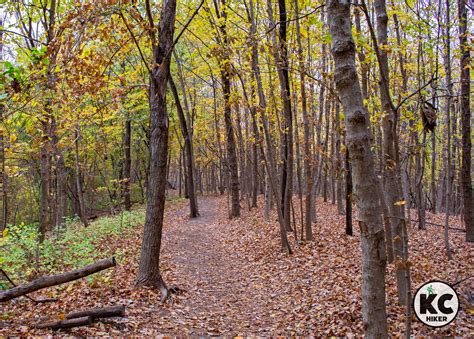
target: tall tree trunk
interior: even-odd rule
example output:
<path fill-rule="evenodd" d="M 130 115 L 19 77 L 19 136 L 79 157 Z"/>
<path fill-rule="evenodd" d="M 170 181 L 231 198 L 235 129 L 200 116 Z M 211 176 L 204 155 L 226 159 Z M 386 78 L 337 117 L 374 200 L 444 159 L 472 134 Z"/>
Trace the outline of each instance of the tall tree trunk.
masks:
<path fill-rule="evenodd" d="M 49 120 L 42 120 L 41 122 L 43 135 L 40 153 L 40 211 L 39 234 L 39 240 L 42 241 L 45 239 L 45 233 L 49 230 L 51 225 L 50 214 L 50 166 L 49 141 L 49 127 Z"/>
<path fill-rule="evenodd" d="M 418 225 L 419 229 L 426 229 L 425 220 L 425 201 L 423 191 L 423 186 L 424 166 L 421 164 L 424 163 L 424 154 L 423 150 L 426 133 L 423 133 L 423 141 L 420 146 L 418 134 L 414 128 L 414 121 L 410 121 L 410 125 L 412 132 L 412 137 L 417 149 L 415 157 L 415 175 L 414 186 L 416 202 L 418 213 Z M 419 33 L 417 37 L 418 41 L 417 60 L 417 74 L 418 86 L 421 86 L 422 82 L 421 78 L 424 73 L 424 67 L 422 59 L 423 51 L 423 42 L 421 22 L 418 24 Z M 420 1 L 417 1 L 416 7 L 417 15 L 420 16 Z"/>
<path fill-rule="evenodd" d="M 87 226 L 88 224 L 84 202 L 84 196 L 82 186 L 81 172 L 81 168 L 79 162 L 79 140 L 80 138 L 79 125 L 77 122 L 75 128 L 74 150 L 74 154 L 76 173 L 76 179 L 77 199 L 79 206 L 79 217 L 84 225 Z"/>
<path fill-rule="evenodd" d="M 3 103 L 0 103 L 0 177 L 1 193 L 1 197 L 2 203 L 1 208 L 0 233 L 0 237 L 2 237 L 2 232 L 6 229 L 7 225 L 8 212 L 7 197 L 7 177 L 5 169 L 5 153 L 4 134 L 3 130 L 4 118 L 4 107 Z M 0 45 L 2 39 L 0 36 Z M 0 61 L 1 59 L 1 50 L 0 52 Z M 1 25 L 1 19 L 0 21 L 0 27 Z"/>
<path fill-rule="evenodd" d="M 447 87 L 446 110 L 446 119 L 447 137 L 446 152 L 447 174 L 447 178 L 446 183 L 447 187 L 446 194 L 446 206 L 444 230 L 444 241 L 448 259 L 451 260 L 452 256 L 449 240 L 449 217 L 451 210 L 452 193 L 454 174 L 451 151 L 452 147 L 451 138 L 452 134 L 451 127 L 451 109 L 453 85 L 452 83 L 451 54 L 450 27 L 450 0 L 446 0 L 446 20 L 445 43 L 446 47 L 445 56 L 445 66 Z"/>
<path fill-rule="evenodd" d="M 0 102 L 0 165 L 1 195 L 2 203 L 1 207 L 0 232 L 0 237 L 4 236 L 3 235 L 3 230 L 5 230 L 7 226 L 8 213 L 7 194 L 7 175 L 5 169 L 5 155 L 4 132 L 4 106 L 3 102 Z M 3 31 L 0 31 L 0 62 L 3 62 Z M 3 18 L 0 18 L 0 27 L 3 27 Z M 3 72 L 3 69 L 0 71 Z"/>
<path fill-rule="evenodd" d="M 252 60 L 251 65 L 254 78 L 257 85 L 257 91 L 259 100 L 258 109 L 264 134 L 265 141 L 267 148 L 266 154 L 262 143 L 260 143 L 261 154 L 264 161 L 267 177 L 266 198 L 265 214 L 268 214 L 273 200 L 276 202 L 277 212 L 280 228 L 280 234 L 282 250 L 288 253 L 292 253 L 287 234 L 287 230 L 280 201 L 281 193 L 279 189 L 280 186 L 278 182 L 276 162 L 273 151 L 274 147 L 267 120 L 266 115 L 267 104 L 265 95 L 259 66 L 258 49 L 258 41 L 256 35 L 257 31 L 254 11 L 253 0 L 249 0 L 249 10 L 248 14 L 251 25 L 252 45 Z M 256 115 L 253 115 L 254 122 L 256 125 Z M 268 193 L 270 188 L 271 194 Z"/>
<path fill-rule="evenodd" d="M 302 114 L 303 120 L 304 144 L 304 172 L 306 188 L 305 193 L 305 217 L 304 221 L 305 229 L 305 239 L 309 241 L 313 239 L 311 214 L 311 210 L 313 201 L 312 188 L 312 165 L 311 140 L 312 138 L 307 106 L 306 84 L 305 75 L 306 69 L 304 61 L 299 15 L 298 0 L 294 0 L 294 6 L 296 14 L 296 34 L 298 50 L 298 60 L 300 77 L 301 95 Z"/>
<path fill-rule="evenodd" d="M 431 136 L 432 151 L 431 158 L 431 189 L 431 212 L 435 214 L 436 214 L 436 203 L 437 199 L 436 194 L 436 137 L 435 133 L 432 133 Z"/>
<path fill-rule="evenodd" d="M 280 92 L 282 99 L 284 115 L 284 121 L 282 137 L 283 143 L 283 158 L 281 186 L 282 202 L 282 206 L 285 224 L 287 231 L 291 231 L 291 203 L 293 188 L 293 123 L 292 114 L 288 65 L 287 36 L 287 23 L 286 0 L 278 0 L 279 16 L 279 21 L 278 30 L 279 42 L 278 46 L 273 45 L 273 53 L 278 73 L 280 88 Z M 267 2 L 267 8 L 272 31 L 276 29 L 276 25 L 273 21 L 273 15 L 272 2 L 269 0 Z M 276 43 L 274 38 L 273 44 Z"/>
<path fill-rule="evenodd" d="M 461 50 L 460 62 L 461 72 L 461 114 L 462 136 L 462 156 L 461 177 L 463 208 L 463 217 L 466 228 L 466 242 L 474 242 L 474 204 L 472 184 L 471 162 L 472 162 L 471 120 L 470 101 L 470 58 L 468 42 L 468 17 L 467 0 L 458 0 L 459 34 L 459 38 Z"/>
<path fill-rule="evenodd" d="M 126 114 L 125 126 L 124 145 L 123 144 L 124 149 L 123 172 L 123 187 L 124 205 L 126 210 L 129 211 L 131 210 L 131 194 L 130 190 L 131 178 L 131 121 L 128 111 Z"/>
<path fill-rule="evenodd" d="M 298 104 L 298 100 L 296 95 L 294 96 L 293 111 L 293 119 L 295 142 L 296 158 L 296 174 L 298 189 L 297 191 L 298 195 L 300 215 L 301 227 L 302 230 L 301 239 L 303 239 L 304 220 L 303 187 L 302 171 L 301 160 L 301 156 L 299 132 L 298 121 L 298 110 L 297 112 Z M 292 211 L 294 228 L 293 231 L 296 232 L 296 220 L 295 218 L 294 207 L 292 207 Z M 296 86 L 297 85 L 293 84 L 293 92 L 296 93 Z"/>
<path fill-rule="evenodd" d="M 186 182 L 187 188 L 186 190 L 189 197 L 190 209 L 190 217 L 193 218 L 199 216 L 195 185 L 194 182 L 194 168 L 192 146 L 191 138 L 191 134 L 188 128 L 187 122 L 182 108 L 177 89 L 172 77 L 170 75 L 169 79 L 169 83 L 175 102 L 177 109 L 181 130 L 183 136 L 184 142 L 184 148 L 186 153 L 185 160 L 186 165 L 187 169 L 185 173 L 187 178 Z"/>
<path fill-rule="evenodd" d="M 252 144 L 252 177 L 251 175 L 252 183 L 252 201 L 251 208 L 257 208 L 257 200 L 259 192 L 259 183 L 260 185 L 258 169 L 259 162 L 258 149 L 257 141 L 261 137 L 259 136 L 257 123 L 256 120 L 252 120 L 252 130 L 253 136 L 255 140 Z M 254 106 L 249 109 L 255 111 L 252 113 L 256 113 L 256 107 Z"/>
<path fill-rule="evenodd" d="M 240 177 L 240 193 L 241 197 L 247 197 L 249 182 L 245 178 L 245 144 L 242 129 L 241 111 L 238 102 L 234 103 L 235 110 L 236 124 L 236 130 L 237 140 L 236 147 L 238 147 L 238 170 Z"/>
<path fill-rule="evenodd" d="M 330 117 L 330 113 L 333 105 L 332 100 L 329 100 L 329 96 L 326 100 L 325 117 L 325 127 L 324 148 L 322 154 L 323 154 L 320 165 L 320 173 L 324 173 L 322 176 L 323 180 L 322 184 L 323 194 L 323 201 L 327 203 L 327 181 L 329 162 L 330 157 L 328 152 L 329 144 L 329 135 Z"/>
<path fill-rule="evenodd" d="M 222 55 L 218 58 L 220 68 L 224 99 L 224 120 L 226 129 L 227 145 L 227 150 L 231 203 L 231 207 L 229 213 L 229 217 L 231 218 L 240 216 L 240 187 L 237 156 L 234 129 L 232 121 L 231 82 L 232 73 L 230 61 L 229 40 L 227 32 L 227 7 L 226 0 L 220 0 L 221 6 L 220 10 L 215 0 L 214 3 L 216 11 L 219 21 L 218 26 L 221 36 L 220 41 L 223 51 Z"/>
<path fill-rule="evenodd" d="M 343 195 L 343 165 L 342 167 L 343 162 L 341 156 L 341 138 L 340 115 L 340 107 L 339 103 L 336 103 L 335 117 L 334 124 L 335 122 L 334 129 L 336 134 L 335 139 L 335 159 L 336 157 L 335 166 L 335 173 L 334 173 L 336 180 L 336 197 L 338 209 L 338 215 L 344 215 L 344 208 L 342 199 Z"/>
<path fill-rule="evenodd" d="M 76 186 L 78 199 L 79 209 L 79 216 L 84 226 L 88 226 L 88 222 L 85 210 L 83 191 L 81 176 L 80 162 L 79 155 L 79 143 L 80 135 L 79 126 L 76 121 L 75 128 L 75 140 L 74 142 L 75 166 Z"/>
<path fill-rule="evenodd" d="M 64 161 L 64 157 L 60 149 L 55 145 L 56 150 L 55 153 L 57 158 L 56 171 L 56 205 L 57 203 L 56 212 L 56 218 L 55 216 L 56 224 L 56 228 L 64 224 L 64 220 L 67 215 L 67 169 Z"/>
<path fill-rule="evenodd" d="M 365 335 L 370 338 L 387 338 L 387 321 L 385 291 L 385 270 L 386 264 L 385 253 L 384 234 L 378 195 L 372 193 L 377 187 L 374 158 L 371 148 L 371 137 L 369 116 L 364 106 L 355 63 L 355 45 L 352 37 L 350 17 L 350 2 L 346 0 L 330 0 L 328 5 L 328 16 L 330 24 L 330 32 L 332 36 L 332 53 L 334 58 L 335 68 L 334 79 L 345 113 L 345 123 L 347 134 L 347 144 L 351 160 L 357 199 L 359 224 L 361 232 L 362 262 L 362 310 Z"/>
<path fill-rule="evenodd" d="M 380 93 L 382 106 L 386 114 L 383 120 L 383 126 L 384 138 L 383 142 L 384 150 L 384 183 L 386 200 L 391 218 L 393 246 L 398 290 L 398 300 L 403 305 L 408 305 L 409 301 L 407 295 L 409 287 L 406 279 L 408 242 L 403 240 L 407 237 L 403 233 L 405 219 L 404 214 L 398 151 L 396 130 L 398 114 L 391 100 L 389 88 L 390 84 L 388 58 L 386 49 L 380 47 L 388 45 L 387 30 L 388 18 L 385 0 L 375 0 L 374 4 L 377 24 L 377 39 L 373 36 L 374 44 L 378 44 L 377 56 L 380 74 Z"/>
<path fill-rule="evenodd" d="M 150 32 L 153 52 L 153 67 L 150 71 L 150 86 L 149 93 L 150 115 L 150 158 L 148 182 L 146 212 L 138 275 L 136 279 L 137 286 L 148 286 L 160 289 L 163 302 L 168 296 L 168 290 L 160 272 L 160 254 L 166 191 L 166 180 L 168 153 L 168 146 L 169 124 L 166 101 L 166 89 L 170 72 L 170 62 L 173 45 L 174 26 L 176 11 L 176 0 L 164 0 L 158 29 L 158 42 L 156 36 L 149 0 L 146 0 L 149 25 L 153 28 Z"/>
<path fill-rule="evenodd" d="M 346 235 L 353 236 L 352 213 L 352 203 L 353 191 L 352 174 L 350 162 L 349 150 L 346 145 L 345 160 L 345 166 L 346 176 L 345 174 L 346 189 L 345 206 L 346 204 L 345 213 L 345 225 Z"/>

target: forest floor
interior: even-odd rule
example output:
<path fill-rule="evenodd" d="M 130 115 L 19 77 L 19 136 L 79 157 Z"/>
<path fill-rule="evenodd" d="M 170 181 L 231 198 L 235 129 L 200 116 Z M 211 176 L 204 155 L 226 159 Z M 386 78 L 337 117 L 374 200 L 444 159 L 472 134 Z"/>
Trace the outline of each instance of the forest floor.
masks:
<path fill-rule="evenodd" d="M 291 256 L 281 253 L 277 223 L 274 215 L 266 221 L 261 208 L 250 211 L 244 209 L 242 218 L 229 220 L 227 214 L 227 200 L 223 197 L 201 197 L 199 201 L 200 217 L 189 220 L 187 204 L 183 201 L 167 205 L 163 237 L 162 260 L 163 276 L 169 287 L 178 287 L 181 293 L 174 294 L 171 300 L 162 306 L 158 292 L 147 289 L 135 289 L 132 284 L 137 272 L 142 227 L 137 227 L 122 236 L 112 236 L 100 245 L 122 253 L 123 260 L 102 279 L 92 283 L 85 279 L 69 284 L 67 288 L 52 289 L 59 299 L 56 303 L 37 304 L 22 298 L 1 305 L 3 317 L 0 321 L 0 335 L 62 335 L 85 336 L 118 335 L 198 335 L 211 336 L 260 335 L 314 335 L 318 336 L 362 334 L 360 287 L 360 252 L 358 230 L 353 237 L 344 236 L 344 216 L 337 215 L 337 209 L 333 204 L 317 201 L 318 220 L 315 226 L 315 242 L 296 244 L 291 234 L 290 239 L 295 253 Z M 465 244 L 463 232 L 451 231 L 450 238 L 455 260 L 447 261 L 441 228 L 429 226 L 424 232 L 410 227 L 410 243 L 413 290 L 426 281 L 437 279 L 453 283 L 473 274 L 474 246 Z M 61 318 L 70 311 L 123 303 L 126 307 L 126 317 L 105 320 L 89 326 L 54 332 L 34 329 L 30 327 L 48 314 L 52 318 Z M 452 335 L 469 337 L 474 335 L 474 311 L 472 303 L 474 282 L 472 278 L 456 286 L 461 299 L 461 309 L 456 320 L 447 327 L 440 329 L 430 329 L 413 318 L 413 333 L 417 335 Z M 389 265 L 387 271 L 387 308 L 390 333 L 397 336 L 402 334 L 404 329 L 404 308 L 397 306 L 393 265 Z M 442 224 L 442 215 L 429 215 L 429 220 Z M 32 294 L 37 297 L 52 295 L 45 290 Z M 462 227 L 454 218 L 450 226 Z"/>

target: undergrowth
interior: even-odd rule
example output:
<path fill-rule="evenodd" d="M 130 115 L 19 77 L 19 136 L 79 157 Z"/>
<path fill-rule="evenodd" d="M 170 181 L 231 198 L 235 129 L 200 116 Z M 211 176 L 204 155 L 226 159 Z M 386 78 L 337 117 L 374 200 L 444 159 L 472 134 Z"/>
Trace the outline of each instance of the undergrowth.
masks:
<path fill-rule="evenodd" d="M 112 255 L 120 262 L 123 254 L 120 250 L 113 253 L 111 247 L 99 245 L 109 237 L 123 235 L 129 230 L 144 223 L 144 209 L 140 208 L 130 212 L 124 211 L 116 215 L 102 217 L 91 223 L 88 227 L 84 227 L 76 217 L 66 221 L 64 226 L 58 229 L 54 229 L 41 244 L 38 240 L 38 224 L 30 224 L 10 225 L 0 239 L 0 267 L 17 283 L 24 282 L 46 274 L 53 274 L 81 267 Z M 0 277 L 0 289 L 6 289 L 11 287 L 4 277 Z"/>

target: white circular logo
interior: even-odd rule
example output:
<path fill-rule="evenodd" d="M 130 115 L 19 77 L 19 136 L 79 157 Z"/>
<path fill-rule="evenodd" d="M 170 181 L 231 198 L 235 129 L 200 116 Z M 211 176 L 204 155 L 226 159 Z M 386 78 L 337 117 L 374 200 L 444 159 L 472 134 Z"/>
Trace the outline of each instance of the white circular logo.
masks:
<path fill-rule="evenodd" d="M 442 327 L 447 325 L 455 319 L 459 310 L 459 299 L 457 294 L 453 288 L 446 283 L 439 281 L 431 281 L 422 285 L 417 291 L 414 297 L 413 304 L 414 310 L 417 317 L 422 323 L 432 327 Z"/>

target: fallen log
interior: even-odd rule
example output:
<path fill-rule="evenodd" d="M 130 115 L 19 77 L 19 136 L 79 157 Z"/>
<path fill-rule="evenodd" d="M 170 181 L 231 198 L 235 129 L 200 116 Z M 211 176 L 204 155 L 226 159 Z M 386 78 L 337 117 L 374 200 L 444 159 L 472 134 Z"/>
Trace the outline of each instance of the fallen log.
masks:
<path fill-rule="evenodd" d="M 69 319 L 80 318 L 88 316 L 94 319 L 100 318 L 119 317 L 123 317 L 125 314 L 125 305 L 116 305 L 112 306 L 103 308 L 98 308 L 81 311 L 73 312 L 66 315 L 66 318 Z"/>
<path fill-rule="evenodd" d="M 430 225 L 444 228 L 446 226 L 444 225 L 443 225 L 427 221 L 425 221 L 425 225 L 426 224 Z M 464 229 L 453 227 L 449 226 L 448 229 L 462 232 L 466 232 L 466 230 Z M 412 219 L 410 220 L 416 224 L 420 221 L 418 220 Z"/>
<path fill-rule="evenodd" d="M 30 293 L 41 289 L 57 285 L 76 280 L 111 267 L 116 265 L 115 257 L 111 257 L 86 266 L 82 268 L 56 275 L 42 277 L 25 284 L 20 285 L 8 290 L 0 292 L 0 302 L 4 302 Z"/>
<path fill-rule="evenodd" d="M 36 299 L 26 295 L 27 298 L 36 303 L 40 303 L 55 302 L 59 300 L 56 298 L 46 298 Z M 17 286 L 13 281 L 6 273 L 3 269 L 0 269 L 0 273 L 8 280 L 13 287 L 17 287 Z"/>
<path fill-rule="evenodd" d="M 41 323 L 34 326 L 37 329 L 43 329 L 47 328 L 55 330 L 58 329 L 73 328 L 71 327 L 86 326 L 92 324 L 93 319 L 91 317 L 87 316 L 85 317 L 77 318 L 51 322 Z"/>

